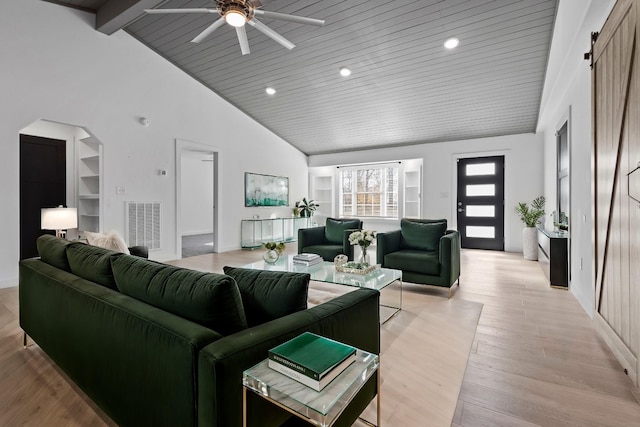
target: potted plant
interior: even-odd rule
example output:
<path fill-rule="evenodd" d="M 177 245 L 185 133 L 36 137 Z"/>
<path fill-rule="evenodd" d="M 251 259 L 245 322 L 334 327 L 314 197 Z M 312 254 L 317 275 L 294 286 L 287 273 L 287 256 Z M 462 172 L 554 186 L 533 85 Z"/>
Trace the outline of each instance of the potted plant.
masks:
<path fill-rule="evenodd" d="M 545 204 L 545 200 L 544 196 L 539 196 L 532 201 L 530 206 L 526 203 L 520 202 L 516 205 L 515 209 L 518 214 L 525 225 L 523 232 L 523 255 L 526 260 L 537 260 L 537 233 L 536 228 L 540 221 L 540 220 L 545 214 L 544 208 Z"/>
<path fill-rule="evenodd" d="M 302 201 L 296 202 L 295 207 L 299 209 L 300 216 L 305 217 L 311 217 L 315 211 L 319 206 L 315 200 L 311 200 L 307 201 L 307 199 L 303 197 Z"/>

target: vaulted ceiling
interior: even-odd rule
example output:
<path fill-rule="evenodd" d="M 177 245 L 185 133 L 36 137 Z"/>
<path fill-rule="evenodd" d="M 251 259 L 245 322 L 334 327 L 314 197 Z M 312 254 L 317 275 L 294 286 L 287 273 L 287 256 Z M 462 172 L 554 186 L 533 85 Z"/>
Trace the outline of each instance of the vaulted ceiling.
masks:
<path fill-rule="evenodd" d="M 260 0 L 260 9 L 326 20 L 326 25 L 319 27 L 263 18 L 262 22 L 297 46 L 289 51 L 251 26 L 246 26 L 251 53 L 242 56 L 235 29 L 225 24 L 198 44 L 190 41 L 217 19 L 217 14 L 174 14 L 152 15 L 144 13 L 144 8 L 215 8 L 215 0 L 64 0 L 53 2 L 97 12 L 96 28 L 108 34 L 122 28 L 279 136 L 308 155 L 325 153 L 533 132 L 536 125 L 558 0 Z M 457 48 L 449 50 L 442 45 L 451 36 L 461 40 Z M 340 67 L 349 67 L 353 73 L 347 78 L 339 74 Z M 266 95 L 265 87 L 274 87 L 276 94 Z"/>

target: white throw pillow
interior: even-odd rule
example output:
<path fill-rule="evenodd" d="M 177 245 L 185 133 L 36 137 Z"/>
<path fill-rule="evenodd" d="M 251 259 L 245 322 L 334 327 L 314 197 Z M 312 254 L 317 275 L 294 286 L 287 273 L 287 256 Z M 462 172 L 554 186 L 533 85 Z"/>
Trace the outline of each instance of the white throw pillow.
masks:
<path fill-rule="evenodd" d="M 89 244 L 95 246 L 127 254 L 130 254 L 129 250 L 123 238 L 115 231 L 111 231 L 106 234 L 85 231 L 84 234 Z"/>

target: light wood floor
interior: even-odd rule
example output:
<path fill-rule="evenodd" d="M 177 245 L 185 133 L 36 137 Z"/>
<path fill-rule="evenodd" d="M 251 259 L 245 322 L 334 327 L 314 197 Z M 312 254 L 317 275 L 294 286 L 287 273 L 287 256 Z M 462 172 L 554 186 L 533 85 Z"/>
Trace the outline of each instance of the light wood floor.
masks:
<path fill-rule="evenodd" d="M 537 263 L 523 260 L 519 254 L 465 250 L 462 259 L 463 282 L 453 298 L 480 302 L 484 305 L 460 394 L 453 426 L 640 426 L 640 406 L 636 400 L 637 392 L 619 364 L 591 326 L 591 321 L 570 292 L 549 287 Z"/>
<path fill-rule="evenodd" d="M 446 290 L 406 284 L 403 312 L 383 326 L 383 425 L 388 426 L 565 426 L 631 426 L 640 424 L 640 407 L 635 398 L 637 392 L 612 355 L 592 329 L 590 320 L 570 292 L 549 288 L 537 263 L 523 260 L 520 254 L 464 250 L 462 260 L 462 286 L 454 289 L 452 300 L 446 300 Z M 23 350 L 18 322 L 17 289 L 0 289 L 0 426 L 91 426 L 114 425 L 42 353 L 36 345 Z M 220 271 L 224 265 L 241 265 L 259 259 L 261 251 L 236 251 L 223 254 L 207 255 L 181 260 L 180 265 L 208 271 Z M 475 337 L 461 324 L 474 325 L 473 312 L 479 313 L 479 304 L 483 304 Z M 458 361 L 470 349 L 466 368 L 448 364 L 450 359 Z M 425 322 L 432 322 L 443 334 L 435 338 Z M 443 359 L 431 358 L 420 356 L 435 348 Z M 424 375 L 428 365 L 434 368 L 437 375 Z M 443 319 L 456 326 L 452 328 L 437 322 Z M 461 339 L 457 335 L 468 337 L 468 345 Z"/>

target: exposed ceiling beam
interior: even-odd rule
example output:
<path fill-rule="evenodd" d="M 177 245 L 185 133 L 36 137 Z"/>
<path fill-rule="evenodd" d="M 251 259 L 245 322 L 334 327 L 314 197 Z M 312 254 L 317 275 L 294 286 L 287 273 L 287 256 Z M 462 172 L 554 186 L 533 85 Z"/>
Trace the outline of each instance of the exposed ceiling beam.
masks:
<path fill-rule="evenodd" d="M 167 0 L 109 0 L 102 5 L 98 10 L 96 14 L 96 30 L 109 35 L 123 28 L 144 14 L 144 9 L 151 9 L 165 2 Z"/>

